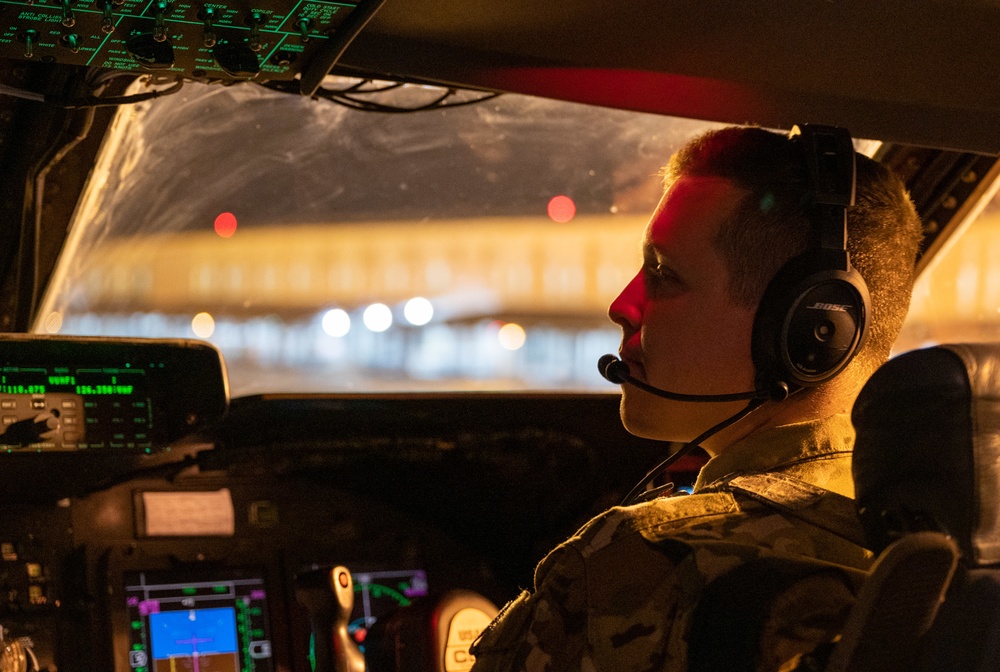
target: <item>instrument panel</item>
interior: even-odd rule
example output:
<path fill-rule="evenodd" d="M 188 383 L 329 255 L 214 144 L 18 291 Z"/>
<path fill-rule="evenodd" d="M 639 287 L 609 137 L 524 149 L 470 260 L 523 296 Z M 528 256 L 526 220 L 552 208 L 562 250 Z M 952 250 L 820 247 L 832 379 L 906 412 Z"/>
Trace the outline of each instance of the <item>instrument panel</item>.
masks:
<path fill-rule="evenodd" d="M 143 74 L 179 75 L 209 81 L 290 80 L 327 49 L 339 49 L 354 36 L 340 33 L 356 31 L 347 19 L 368 0 L 300 0 L 292 3 L 275 0 L 229 0 L 206 2 L 198 0 L 0 0 L 0 58 L 16 59 L 110 69 Z"/>
<path fill-rule="evenodd" d="M 350 571 L 353 601 L 342 617 L 345 635 L 357 649 L 387 661 L 382 620 L 422 612 L 443 596 L 469 590 L 500 606 L 529 584 L 538 559 L 592 516 L 618 500 L 660 455 L 661 445 L 631 437 L 620 427 L 616 395 L 280 395 L 227 399 L 224 366 L 214 348 L 198 342 L 16 337 L 0 337 L 0 366 L 8 377 L 0 397 L 29 402 L 26 415 L 62 410 L 64 400 L 83 400 L 83 416 L 126 398 L 144 398 L 158 429 L 149 448 L 113 445 L 116 422 L 89 423 L 85 448 L 46 438 L 0 451 L 0 634 L 0 670 L 18 672 L 47 670 L 157 672 L 194 669 L 251 672 L 320 672 L 328 644 L 315 637 L 325 606 L 317 606 L 315 577 L 340 566 Z M 468 669 L 467 641 L 448 650 L 456 656 L 450 670 Z M 455 626 L 460 637 L 477 630 Z"/>
<path fill-rule="evenodd" d="M 61 451 L 106 450 L 147 454 L 172 448 L 172 444 L 220 422 L 228 405 L 228 391 L 221 354 L 212 346 L 194 341 L 120 340 L 110 344 L 97 339 L 36 338 L 9 336 L 0 338 L 0 451 Z"/>

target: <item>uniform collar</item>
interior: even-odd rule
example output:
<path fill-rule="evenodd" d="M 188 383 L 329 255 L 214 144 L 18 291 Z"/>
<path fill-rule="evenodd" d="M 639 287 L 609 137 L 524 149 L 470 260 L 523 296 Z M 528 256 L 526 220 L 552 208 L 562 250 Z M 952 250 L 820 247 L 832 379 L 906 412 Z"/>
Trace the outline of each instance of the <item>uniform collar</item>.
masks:
<path fill-rule="evenodd" d="M 793 468 L 822 460 L 839 457 L 849 458 L 854 443 L 854 430 L 848 414 L 839 414 L 822 419 L 772 428 L 757 432 L 731 445 L 721 454 L 709 460 L 701 470 L 694 488 L 695 493 L 730 475 L 791 470 L 801 472 L 798 477 L 812 481 L 807 475 L 813 470 Z M 846 473 L 838 474 L 837 481 L 846 479 L 850 481 L 850 460 L 842 460 L 837 470 Z M 839 491 L 844 487 L 831 487 L 831 482 L 815 484 Z M 843 484 L 853 491 L 853 483 Z"/>

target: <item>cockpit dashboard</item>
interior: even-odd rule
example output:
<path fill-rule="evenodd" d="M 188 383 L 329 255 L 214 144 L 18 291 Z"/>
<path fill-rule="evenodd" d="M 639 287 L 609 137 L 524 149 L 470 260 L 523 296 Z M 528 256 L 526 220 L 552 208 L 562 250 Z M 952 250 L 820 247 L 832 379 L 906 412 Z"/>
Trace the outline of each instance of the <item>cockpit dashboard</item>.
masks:
<path fill-rule="evenodd" d="M 228 399 L 224 365 L 216 348 L 196 341 L 7 336 L 2 341 L 5 413 L 16 420 L 4 424 L 0 495 L 5 515 L 0 520 L 0 624 L 5 632 L 0 664 L 4 670 L 112 670 L 127 672 L 197 669 L 261 671 L 316 669 L 310 614 L 298 598 L 304 576 L 336 566 L 349 567 L 356 597 L 347 632 L 361 648 L 377 618 L 453 589 L 470 590 L 500 605 L 530 584 L 536 560 L 593 514 L 615 502 L 657 455 L 657 445 L 626 435 L 617 418 L 617 395 L 270 395 Z"/>

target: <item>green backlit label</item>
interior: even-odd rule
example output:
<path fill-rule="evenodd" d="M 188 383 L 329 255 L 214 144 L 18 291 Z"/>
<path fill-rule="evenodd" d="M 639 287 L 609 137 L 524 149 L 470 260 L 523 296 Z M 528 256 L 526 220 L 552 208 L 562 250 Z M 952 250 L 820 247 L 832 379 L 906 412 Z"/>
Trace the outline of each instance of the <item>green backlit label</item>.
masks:
<path fill-rule="evenodd" d="M 133 394 L 133 386 L 122 384 L 104 385 L 76 385 L 76 394 L 83 395 L 129 395 Z"/>
<path fill-rule="evenodd" d="M 45 385 L 26 385 L 4 384 L 0 384 L 0 394 L 44 394 L 46 390 Z"/>
<path fill-rule="evenodd" d="M 55 386 L 64 385 L 76 385 L 75 376 L 63 375 L 61 376 L 48 376 L 48 383 Z"/>

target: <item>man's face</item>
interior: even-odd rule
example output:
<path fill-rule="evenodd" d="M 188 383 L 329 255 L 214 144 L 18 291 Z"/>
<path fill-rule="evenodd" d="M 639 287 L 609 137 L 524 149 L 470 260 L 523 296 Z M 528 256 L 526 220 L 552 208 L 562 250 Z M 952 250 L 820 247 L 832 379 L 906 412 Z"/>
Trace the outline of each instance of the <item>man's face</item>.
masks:
<path fill-rule="evenodd" d="M 643 240 L 644 265 L 609 307 L 609 315 L 623 330 L 621 355 L 634 377 L 673 393 L 714 394 L 741 392 L 753 389 L 754 375 L 750 345 L 755 308 L 740 306 L 729 297 L 729 271 L 713 244 L 721 223 L 734 214 L 744 191 L 725 179 L 710 177 L 682 177 L 666 192 L 648 224 Z M 657 397 L 625 383 L 620 410 L 624 425 L 632 434 L 661 440 L 688 441 L 740 409 L 746 402 L 712 403 L 678 402 Z"/>

